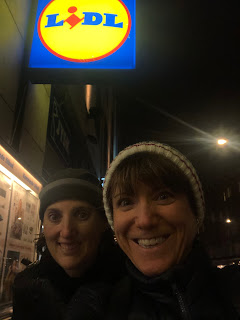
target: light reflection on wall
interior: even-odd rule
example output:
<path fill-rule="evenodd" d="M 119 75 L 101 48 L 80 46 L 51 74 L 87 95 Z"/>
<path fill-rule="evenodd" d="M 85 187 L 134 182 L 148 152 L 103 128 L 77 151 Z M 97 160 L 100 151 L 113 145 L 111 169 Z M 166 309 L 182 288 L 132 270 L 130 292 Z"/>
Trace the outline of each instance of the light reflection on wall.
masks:
<path fill-rule="evenodd" d="M 90 112 L 91 105 L 92 91 L 92 85 L 88 84 L 85 87 L 85 93 L 86 107 L 89 114 Z"/>

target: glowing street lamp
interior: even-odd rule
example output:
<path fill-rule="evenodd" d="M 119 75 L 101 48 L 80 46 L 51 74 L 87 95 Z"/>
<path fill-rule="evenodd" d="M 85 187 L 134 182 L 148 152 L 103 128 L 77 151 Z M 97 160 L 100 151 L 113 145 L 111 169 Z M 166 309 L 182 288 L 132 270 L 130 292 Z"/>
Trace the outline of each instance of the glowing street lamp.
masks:
<path fill-rule="evenodd" d="M 217 142 L 218 145 L 222 146 L 226 144 L 227 144 L 228 140 L 221 138 L 222 139 L 218 139 Z"/>
<path fill-rule="evenodd" d="M 226 223 L 231 223 L 232 221 L 228 218 L 227 220 L 226 218 Z"/>

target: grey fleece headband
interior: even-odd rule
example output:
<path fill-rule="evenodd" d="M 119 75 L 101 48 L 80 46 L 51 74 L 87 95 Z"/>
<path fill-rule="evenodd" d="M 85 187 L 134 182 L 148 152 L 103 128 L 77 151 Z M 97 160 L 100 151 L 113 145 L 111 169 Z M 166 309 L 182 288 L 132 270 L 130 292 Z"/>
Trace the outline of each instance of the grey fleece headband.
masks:
<path fill-rule="evenodd" d="M 83 187 L 90 189 L 94 192 L 99 193 L 100 196 L 102 194 L 100 189 L 96 186 L 92 184 L 87 181 L 82 180 L 73 178 L 67 178 L 65 179 L 60 179 L 48 184 L 47 186 L 42 189 L 41 194 L 41 198 L 42 198 L 48 193 L 55 189 L 55 188 L 60 186 Z"/>
<path fill-rule="evenodd" d="M 85 180 L 76 178 L 63 178 L 65 179 L 60 179 L 52 182 L 45 186 L 41 191 L 39 195 L 40 201 L 40 210 L 39 214 L 42 221 L 43 219 L 44 213 L 48 206 L 58 201 L 70 199 L 80 200 L 85 201 L 91 204 L 97 208 L 102 206 L 102 189 L 93 184 Z"/>
<path fill-rule="evenodd" d="M 126 158 L 134 154 L 141 152 L 151 152 L 170 160 L 172 162 L 178 167 L 187 178 L 189 182 L 192 189 L 196 205 L 197 211 L 198 226 L 200 227 L 203 222 L 205 210 L 205 205 L 203 192 L 202 188 L 201 183 L 195 169 L 189 160 L 185 156 L 175 149 L 167 145 L 156 142 L 142 142 L 129 146 L 123 150 L 115 157 L 106 173 L 103 191 L 103 199 L 105 211 L 108 221 L 112 229 L 114 229 L 113 224 L 113 215 L 110 204 L 111 199 L 107 199 L 106 195 L 111 178 L 113 173 L 119 164 Z"/>

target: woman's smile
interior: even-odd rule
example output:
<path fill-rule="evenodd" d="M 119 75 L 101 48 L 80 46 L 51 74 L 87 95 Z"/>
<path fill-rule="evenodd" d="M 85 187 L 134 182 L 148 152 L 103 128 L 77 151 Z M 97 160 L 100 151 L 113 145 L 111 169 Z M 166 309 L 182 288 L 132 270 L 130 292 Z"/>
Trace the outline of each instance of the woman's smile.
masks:
<path fill-rule="evenodd" d="M 100 216 L 95 208 L 87 202 L 78 200 L 65 200 L 54 203 L 47 208 L 44 215 L 44 231 L 48 249 L 55 260 L 65 271 L 69 276 L 79 276 L 93 263 L 96 258 L 98 247 L 103 233 L 106 227 L 105 221 Z"/>
<path fill-rule="evenodd" d="M 58 241 L 58 246 L 59 246 L 63 253 L 68 255 L 73 254 L 79 251 L 80 245 L 80 243 L 76 242 L 69 243 L 59 242 Z"/>
<path fill-rule="evenodd" d="M 186 196 L 182 194 L 175 194 L 169 191 L 154 190 L 143 183 L 139 182 L 137 188 L 136 193 L 128 197 L 124 196 L 124 202 L 120 191 L 116 190 L 117 196 L 113 198 L 114 229 L 119 245 L 136 267 L 144 274 L 148 276 L 153 276 L 161 273 L 165 271 L 182 260 L 189 251 L 196 233 L 196 221 Z"/>
<path fill-rule="evenodd" d="M 169 235 L 165 235 L 167 236 L 153 237 L 155 238 L 141 239 L 135 239 L 134 242 L 138 244 L 140 246 L 146 249 L 153 248 L 161 245 L 168 239 Z"/>

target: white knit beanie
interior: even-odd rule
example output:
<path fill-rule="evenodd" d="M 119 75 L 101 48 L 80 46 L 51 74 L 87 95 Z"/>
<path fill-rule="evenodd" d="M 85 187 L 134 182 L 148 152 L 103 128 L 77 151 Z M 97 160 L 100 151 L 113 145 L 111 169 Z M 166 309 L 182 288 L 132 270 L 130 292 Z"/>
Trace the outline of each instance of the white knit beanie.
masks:
<path fill-rule="evenodd" d="M 127 147 L 118 154 L 112 162 L 109 168 L 106 173 L 103 191 L 103 199 L 105 211 L 108 221 L 112 229 L 114 229 L 113 224 L 113 213 L 110 204 L 111 200 L 106 197 L 109 184 L 113 173 L 119 164 L 126 158 L 134 154 L 141 152 L 146 152 L 155 153 L 169 160 L 175 164 L 184 174 L 187 178 L 189 182 L 192 189 L 196 205 L 197 212 L 198 226 L 199 227 L 202 225 L 204 217 L 205 209 L 204 195 L 203 194 L 201 183 L 195 169 L 189 160 L 185 156 L 175 149 L 167 145 L 152 141 L 148 142 L 141 142 Z"/>

